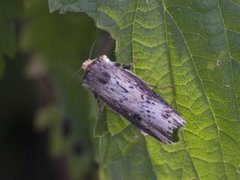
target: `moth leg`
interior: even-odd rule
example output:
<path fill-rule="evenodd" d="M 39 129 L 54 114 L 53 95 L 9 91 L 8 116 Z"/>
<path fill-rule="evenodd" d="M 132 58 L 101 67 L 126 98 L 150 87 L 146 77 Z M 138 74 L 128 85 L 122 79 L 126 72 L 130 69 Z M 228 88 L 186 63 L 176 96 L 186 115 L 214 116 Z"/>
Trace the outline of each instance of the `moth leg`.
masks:
<path fill-rule="evenodd" d="M 99 117 L 100 115 L 103 111 L 106 104 L 105 103 L 98 95 L 94 93 L 94 96 L 96 100 L 98 105 L 98 111 L 99 109 L 98 114 Z"/>
<path fill-rule="evenodd" d="M 123 64 L 122 67 L 123 69 L 127 69 L 128 70 L 132 69 L 133 65 L 133 63 L 129 63 L 131 64 L 125 64 L 127 65 Z"/>
<path fill-rule="evenodd" d="M 124 69 L 129 70 L 133 68 L 133 64 L 135 63 L 132 62 L 128 64 L 124 64 L 116 63 L 116 66 L 120 67 Z"/>
<path fill-rule="evenodd" d="M 136 62 L 136 58 L 133 58 L 132 62 L 128 64 L 124 64 L 116 63 L 116 65 L 124 69 L 130 70 L 133 69 L 134 63 Z"/>
<path fill-rule="evenodd" d="M 99 96 L 94 93 L 93 93 L 97 102 L 98 106 L 98 111 L 96 115 L 96 120 L 94 124 L 93 136 L 96 137 L 101 137 L 105 134 L 108 133 L 108 126 L 106 116 L 106 104 Z"/>

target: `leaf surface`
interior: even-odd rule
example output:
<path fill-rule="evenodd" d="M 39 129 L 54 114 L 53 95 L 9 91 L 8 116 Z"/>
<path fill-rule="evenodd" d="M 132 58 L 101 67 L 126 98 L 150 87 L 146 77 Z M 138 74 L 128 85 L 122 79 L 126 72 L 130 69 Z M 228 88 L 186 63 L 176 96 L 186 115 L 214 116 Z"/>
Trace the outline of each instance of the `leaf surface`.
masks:
<path fill-rule="evenodd" d="M 240 173 L 240 77 L 240 21 L 240 5 L 238 1 L 218 0 L 189 1 L 155 0 L 110 1 L 64 0 L 49 0 L 50 11 L 59 10 L 62 14 L 70 11 L 86 13 L 94 19 L 98 27 L 109 32 L 116 41 L 116 56 L 118 62 L 125 63 L 135 60 L 134 71 L 147 82 L 160 86 L 173 85 L 173 88 L 159 91 L 159 93 L 179 111 L 187 121 L 186 129 L 179 131 L 180 143 L 173 145 L 164 145 L 147 135 L 143 135 L 135 128 L 113 112 L 108 111 L 106 115 L 106 123 L 102 131 L 102 135 L 99 139 L 101 160 L 107 164 L 113 179 L 116 169 L 119 178 L 130 179 L 184 179 L 240 179 Z"/>

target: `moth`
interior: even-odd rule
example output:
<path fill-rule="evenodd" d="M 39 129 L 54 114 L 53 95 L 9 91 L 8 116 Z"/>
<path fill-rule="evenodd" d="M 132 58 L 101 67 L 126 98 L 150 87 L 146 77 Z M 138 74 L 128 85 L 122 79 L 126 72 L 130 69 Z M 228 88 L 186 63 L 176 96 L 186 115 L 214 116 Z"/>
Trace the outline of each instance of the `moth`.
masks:
<path fill-rule="evenodd" d="M 154 91 L 150 89 L 145 81 L 132 72 L 124 68 L 120 65 L 108 59 L 107 55 L 103 55 L 91 60 L 89 59 L 82 63 L 82 69 L 84 70 L 83 81 L 83 86 L 88 88 L 110 106 L 114 110 L 120 114 L 141 130 L 166 144 L 170 144 L 176 142 L 177 132 L 179 128 L 185 126 L 185 121 L 178 112 L 174 109 Z"/>

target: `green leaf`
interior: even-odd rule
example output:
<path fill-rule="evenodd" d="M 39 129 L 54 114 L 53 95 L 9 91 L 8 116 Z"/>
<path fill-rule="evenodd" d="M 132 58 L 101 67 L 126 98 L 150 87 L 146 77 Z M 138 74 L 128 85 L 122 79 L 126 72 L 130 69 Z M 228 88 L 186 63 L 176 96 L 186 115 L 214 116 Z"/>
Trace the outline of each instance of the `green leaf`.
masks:
<path fill-rule="evenodd" d="M 240 5 L 238 1 L 218 0 L 186 1 L 161 0 L 106 1 L 89 1 L 49 0 L 50 11 L 59 10 L 62 14 L 69 11 L 80 12 L 85 12 L 94 19 L 98 27 L 109 32 L 116 41 L 116 53 L 117 61 L 123 63 L 129 62 L 134 59 L 135 72 L 149 83 L 159 85 L 174 85 L 172 89 L 159 92 L 166 100 L 174 105 L 187 121 L 186 129 L 180 131 L 180 143 L 173 145 L 164 145 L 149 136 L 136 136 L 135 143 L 126 130 L 133 126 L 126 123 L 124 127 L 122 121 L 118 121 L 119 117 L 111 115 L 107 120 L 109 133 L 102 136 L 100 140 L 100 148 L 101 152 L 109 150 L 105 153 L 110 176 L 119 165 L 118 174 L 124 179 L 240 179 L 240 172 L 240 63 Z M 152 170 L 139 170 L 139 164 L 145 165 Z M 136 148 L 127 148 L 133 143 Z M 141 162 L 139 158 L 146 158 Z"/>

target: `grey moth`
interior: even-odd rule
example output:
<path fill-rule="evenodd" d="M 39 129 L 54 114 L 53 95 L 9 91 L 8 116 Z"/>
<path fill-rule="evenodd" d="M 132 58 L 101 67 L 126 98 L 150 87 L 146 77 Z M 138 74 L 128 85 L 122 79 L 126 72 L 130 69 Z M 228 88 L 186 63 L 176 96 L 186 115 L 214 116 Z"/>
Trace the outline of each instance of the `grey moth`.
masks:
<path fill-rule="evenodd" d="M 116 63 L 108 59 L 107 55 L 103 55 L 93 60 L 87 59 L 82 65 L 82 69 L 84 70 L 83 85 L 88 88 L 110 106 L 114 110 L 130 121 L 134 125 L 146 133 L 166 144 L 170 144 L 176 142 L 178 129 L 185 126 L 185 121 L 181 115 L 164 100 L 155 92 L 149 88 L 146 82 L 132 72 L 120 66 Z"/>

